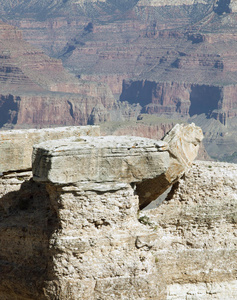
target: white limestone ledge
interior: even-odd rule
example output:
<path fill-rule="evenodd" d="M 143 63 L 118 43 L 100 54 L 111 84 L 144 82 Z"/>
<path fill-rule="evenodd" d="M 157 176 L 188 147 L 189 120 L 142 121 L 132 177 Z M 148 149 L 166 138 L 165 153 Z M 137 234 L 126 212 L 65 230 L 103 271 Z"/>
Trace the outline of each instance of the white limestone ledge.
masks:
<path fill-rule="evenodd" d="M 32 155 L 33 145 L 49 140 L 56 140 L 64 138 L 86 136 L 84 135 L 100 136 L 100 126 L 71 126 L 69 127 L 46 128 L 42 129 L 32 129 L 14 130 L 0 131 L 0 173 L 15 171 L 30 170 L 32 166 Z"/>
<path fill-rule="evenodd" d="M 91 137 L 87 136 L 53 141 L 48 141 L 34 146 L 32 164 L 33 177 L 35 181 L 44 182 L 59 185 L 67 185 L 76 184 L 84 187 L 88 184 L 89 189 L 98 189 L 98 183 L 103 184 L 109 187 L 113 182 L 113 189 L 118 189 L 115 186 L 121 183 L 128 184 L 133 184 L 139 197 L 140 208 L 143 208 L 158 197 L 183 175 L 191 165 L 197 154 L 200 143 L 203 137 L 201 129 L 193 124 L 186 125 L 182 124 L 178 124 L 160 141 L 146 138 L 123 136 L 111 136 Z"/>
<path fill-rule="evenodd" d="M 44 182 L 50 182 L 54 184 L 67 184 L 88 182 L 101 183 L 109 182 L 120 183 L 126 183 L 139 182 L 145 179 L 154 178 L 166 172 L 170 162 L 167 143 L 146 138 L 123 136 L 108 136 L 94 137 L 84 136 L 84 137 L 45 142 L 34 146 L 33 153 L 33 172 L 34 180 Z"/>

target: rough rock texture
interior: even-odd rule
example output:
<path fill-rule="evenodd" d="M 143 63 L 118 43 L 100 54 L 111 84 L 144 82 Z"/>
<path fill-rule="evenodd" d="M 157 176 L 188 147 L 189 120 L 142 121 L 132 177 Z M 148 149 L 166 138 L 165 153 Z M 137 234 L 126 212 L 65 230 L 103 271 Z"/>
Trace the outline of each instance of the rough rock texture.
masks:
<path fill-rule="evenodd" d="M 55 140 L 72 137 L 79 138 L 86 135 L 91 136 L 100 136 L 100 128 L 97 126 L 82 126 L 78 127 L 74 127 L 63 127 L 43 129 L 18 130 L 4 131 L 0 131 L 0 172 L 19 171 L 28 170 L 32 168 L 32 151 L 33 145 L 46 141 L 51 140 Z"/>
<path fill-rule="evenodd" d="M 78 184 L 84 182 L 97 185 L 104 182 L 136 184 L 136 191 L 139 196 L 140 207 L 142 208 L 146 206 L 160 195 L 183 175 L 186 170 L 190 167 L 198 152 L 199 145 L 203 138 L 202 130 L 193 124 L 189 125 L 177 125 L 164 137 L 163 141 L 159 141 L 135 137 L 116 137 L 112 136 L 100 137 L 88 137 L 74 138 L 66 140 L 50 141 L 39 144 L 34 146 L 32 164 L 34 179 L 41 182 L 48 182 L 56 184 Z"/>
<path fill-rule="evenodd" d="M 0 217 L 1 221 L 0 232 L 1 251 L 0 260 L 0 295 L 3 300 L 83 299 L 94 300 L 130 299 L 139 300 L 152 299 L 156 300 L 201 299 L 205 300 L 224 299 L 233 300 L 237 298 L 236 281 L 236 235 L 236 203 L 237 185 L 236 176 L 237 168 L 235 164 L 205 162 L 196 162 L 180 181 L 176 183 L 166 199 L 158 208 L 140 211 L 138 216 L 139 198 L 132 184 L 117 182 L 105 182 L 98 184 L 88 182 L 82 182 L 75 184 L 60 184 L 33 182 L 31 173 L 11 173 L 3 175 L 0 179 Z"/>
<path fill-rule="evenodd" d="M 135 182 L 139 182 L 144 179 L 156 177 L 160 175 L 166 171 L 169 165 L 169 154 L 167 150 L 169 144 L 159 141 L 136 137 L 131 137 L 127 136 L 121 137 L 108 136 L 104 137 L 83 137 L 77 138 L 54 141 L 44 142 L 34 146 L 33 155 L 33 168 L 34 180 L 45 182 L 51 182 L 55 184 L 70 184 L 82 182 L 100 183 L 107 182 L 115 183 L 120 182 L 130 183 Z"/>
<path fill-rule="evenodd" d="M 139 196 L 140 204 L 141 209 L 147 205 L 158 197 L 164 192 L 174 183 L 180 178 L 191 165 L 193 161 L 196 157 L 199 149 L 199 145 L 203 138 L 203 134 L 201 128 L 197 127 L 193 124 L 185 126 L 177 124 L 163 139 L 163 142 L 167 143 L 168 147 L 168 151 L 170 155 L 169 165 L 167 171 L 163 175 L 159 177 L 158 181 L 152 178 L 148 182 L 144 181 L 136 185 L 136 190 Z"/>
<path fill-rule="evenodd" d="M 157 243 L 157 247 L 154 251 L 159 265 L 163 272 L 163 276 L 167 279 L 167 299 L 235 299 L 237 295 L 236 268 L 236 252 L 237 234 L 236 217 L 237 183 L 236 179 L 237 165 L 224 163 L 204 162 L 197 161 L 185 175 L 185 177 L 176 184 L 164 202 L 156 209 L 144 212 L 147 218 L 148 226 L 155 227 L 158 235 L 162 237 Z"/>
<path fill-rule="evenodd" d="M 130 185 L 116 186 L 107 183 L 98 189 L 88 190 L 82 186 L 61 186 L 41 185 L 28 180 L 21 174 L 1 178 L 1 190 L 3 195 L 1 199 L 1 223 L 0 236 L 2 248 L 1 254 L 0 293 L 3 300 L 22 299 L 89 299 L 160 299 L 165 293 L 165 287 L 157 272 L 155 258 L 141 246 L 137 240 L 138 232 L 149 233 L 151 231 L 137 221 L 138 198 Z"/>

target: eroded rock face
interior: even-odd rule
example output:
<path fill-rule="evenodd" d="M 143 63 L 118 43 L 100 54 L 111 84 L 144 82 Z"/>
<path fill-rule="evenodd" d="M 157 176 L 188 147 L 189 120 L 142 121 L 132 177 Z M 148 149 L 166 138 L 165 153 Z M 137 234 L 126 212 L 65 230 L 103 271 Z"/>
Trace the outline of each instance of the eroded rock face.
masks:
<path fill-rule="evenodd" d="M 189 125 L 181 125 L 177 124 L 165 137 L 163 141 L 158 141 L 136 137 L 118 137 L 110 136 L 94 138 L 95 137 L 82 137 L 78 139 L 51 141 L 34 146 L 33 155 L 33 168 L 34 180 L 42 182 L 50 182 L 56 184 L 81 184 L 79 183 L 99 184 L 104 182 L 136 184 L 136 190 L 139 196 L 140 207 L 142 208 L 154 200 L 183 175 L 186 170 L 190 167 L 193 160 L 197 156 L 199 145 L 203 137 L 201 129 L 193 124 Z"/>
<path fill-rule="evenodd" d="M 1 43 L 0 52 L 0 61 L 1 65 L 0 72 L 0 112 L 1 118 L 0 123 L 0 127 L 9 128 L 39 128 L 53 126 L 87 125 L 94 107 L 101 106 L 107 113 L 104 113 L 104 120 L 108 122 L 111 118 L 109 111 L 115 110 L 116 102 L 110 89 L 106 84 L 86 81 L 82 80 L 65 70 L 60 60 L 51 58 L 44 54 L 42 50 L 36 49 L 24 41 L 19 30 L 0 21 L 0 39 Z M 91 122 L 92 125 L 96 122 Z"/>
<path fill-rule="evenodd" d="M 128 101 L 131 103 L 137 103 L 141 105 L 144 113 L 161 115 L 162 114 L 171 115 L 176 114 L 187 117 L 195 115 L 205 114 L 209 117 L 215 118 L 225 125 L 229 118 L 233 118 L 237 116 L 237 109 L 235 97 L 236 91 L 236 84 L 232 84 L 224 86 L 207 84 L 199 83 L 201 84 L 196 84 L 184 82 L 169 82 L 171 81 L 164 82 L 145 80 L 139 80 L 135 81 L 129 80 L 123 82 L 123 91 L 120 98 L 123 101 Z"/>
<path fill-rule="evenodd" d="M 51 299 L 65 300 L 70 299 L 94 300 L 131 299 L 173 300 L 194 297 L 206 300 L 222 299 L 235 300 L 237 296 L 236 283 L 236 186 L 236 165 L 227 163 L 195 162 L 183 178 L 176 184 L 166 199 L 158 208 L 138 213 L 139 199 L 133 187 L 128 183 L 105 182 L 98 184 L 86 182 L 67 184 L 42 183 L 33 181 L 31 172 L 6 174 L 0 178 L 0 214 L 1 222 L 0 231 L 1 251 L 0 294 L 3 300 L 22 299 L 36 300 Z M 201 135 L 194 136 L 188 139 L 195 145 Z M 157 146 L 165 151 L 166 142 L 159 142 Z M 180 136 L 184 135 L 180 127 Z M 174 139 L 171 133 L 170 140 Z"/>
<path fill-rule="evenodd" d="M 64 127 L 41 129 L 20 130 L 0 131 L 0 172 L 3 173 L 3 172 L 18 171 L 28 170 L 32 168 L 32 149 L 33 145 L 45 141 L 52 140 L 56 140 L 60 139 L 64 137 L 67 138 L 71 137 L 80 138 L 81 135 L 85 136 L 86 135 L 99 136 L 100 130 L 98 126 L 82 126 L 78 127 Z"/>
<path fill-rule="evenodd" d="M 107 183 L 97 188 L 87 190 L 86 186 L 57 186 L 32 182 L 26 174 L 19 173 L 5 176 L 1 178 L 0 190 L 1 194 L 0 211 L 1 220 L 0 237 L 2 247 L 1 256 L 0 293 L 3 300 L 10 300 L 15 298 L 30 299 L 83 299 L 143 299 L 148 297 L 154 299 L 165 299 L 165 284 L 157 272 L 154 256 L 148 251 L 150 243 L 137 240 L 138 232 L 144 235 L 151 233 L 137 219 L 138 199 L 130 185 L 121 185 L 114 186 Z"/>
<path fill-rule="evenodd" d="M 237 165 L 225 163 L 196 161 L 190 169 L 174 188 L 165 201 L 156 209 L 144 212 L 149 224 L 157 228 L 158 235 L 163 237 L 157 242 L 155 251 L 159 266 L 163 271 L 164 276 L 168 279 L 167 284 L 167 299 L 185 299 L 191 297 L 199 299 L 234 299 L 237 297 L 236 266 L 236 235 L 237 231 L 236 220 L 237 180 L 236 179 Z"/>
<path fill-rule="evenodd" d="M 121 137 L 108 136 L 104 137 L 82 137 L 78 139 L 67 140 L 67 139 L 35 145 L 33 152 L 33 167 L 34 179 L 38 181 L 49 182 L 56 184 L 70 184 L 84 182 L 94 183 L 113 182 L 111 183 L 123 182 L 127 183 L 138 182 L 146 178 L 152 178 L 158 176 L 168 169 L 169 163 L 169 153 L 165 151 L 160 152 L 158 142 L 150 139 L 134 137 Z"/>
<path fill-rule="evenodd" d="M 164 192 L 174 183 L 180 178 L 191 165 L 193 161 L 196 157 L 199 149 L 199 145 L 203 138 L 203 134 L 201 128 L 197 127 L 193 124 L 189 125 L 181 125 L 177 124 L 162 140 L 168 145 L 169 158 L 170 157 L 168 169 L 158 178 L 153 178 L 149 180 L 138 183 L 136 186 L 140 201 L 140 207 L 143 208 L 158 197 Z"/>

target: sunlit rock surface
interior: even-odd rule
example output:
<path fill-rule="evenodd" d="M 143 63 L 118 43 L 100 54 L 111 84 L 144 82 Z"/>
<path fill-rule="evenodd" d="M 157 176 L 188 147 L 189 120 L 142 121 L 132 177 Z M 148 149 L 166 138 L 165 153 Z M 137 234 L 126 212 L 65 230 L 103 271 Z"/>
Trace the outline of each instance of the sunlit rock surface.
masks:
<path fill-rule="evenodd" d="M 78 127 L 64 127 L 50 128 L 40 129 L 18 130 L 0 131 L 0 172 L 18 171 L 27 170 L 31 169 L 32 165 L 32 149 L 33 145 L 44 141 L 53 140 L 57 140 L 66 137 L 68 138 L 71 137 L 79 138 L 82 134 L 83 136 L 87 135 L 98 136 L 100 133 L 100 128 L 97 126 L 82 126 Z"/>
<path fill-rule="evenodd" d="M 35 146 L 33 153 L 33 172 L 35 180 L 43 182 L 50 182 L 56 184 L 73 184 L 82 182 L 97 183 L 108 182 L 115 183 L 135 183 L 137 192 L 140 200 L 140 206 L 144 207 L 154 200 L 183 175 L 197 155 L 200 143 L 203 139 L 203 135 L 201 129 L 193 124 L 189 125 L 181 125 L 177 124 L 164 138 L 162 142 L 150 139 L 135 137 L 117 137 L 113 136 L 97 137 L 88 137 L 74 138 L 70 140 L 49 141 Z"/>

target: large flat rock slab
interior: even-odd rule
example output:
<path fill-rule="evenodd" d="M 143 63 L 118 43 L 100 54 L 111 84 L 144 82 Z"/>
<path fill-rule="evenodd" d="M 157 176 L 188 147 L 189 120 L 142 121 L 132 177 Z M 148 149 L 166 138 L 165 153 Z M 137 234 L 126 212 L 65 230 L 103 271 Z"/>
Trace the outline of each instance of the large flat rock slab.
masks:
<path fill-rule="evenodd" d="M 68 184 L 80 182 L 122 182 L 127 183 L 138 182 L 150 178 L 155 178 L 166 171 L 170 162 L 169 154 L 167 150 L 167 145 L 165 142 L 144 138 L 124 136 L 118 137 L 114 136 L 96 137 L 85 136 L 85 137 L 56 141 L 49 141 L 35 146 L 33 152 L 33 170 L 34 180 L 59 184 Z"/>
<path fill-rule="evenodd" d="M 35 181 L 46 182 L 53 184 L 64 185 L 79 184 L 81 187 L 87 185 L 87 189 L 98 189 L 100 184 L 105 184 L 111 186 L 121 184 L 133 184 L 139 197 L 140 208 L 144 208 L 152 201 L 156 199 L 179 179 L 190 167 L 198 152 L 199 145 L 203 137 L 202 130 L 194 124 L 186 125 L 182 124 L 178 124 L 160 141 L 146 138 L 127 136 L 104 136 L 98 137 L 82 136 L 78 138 L 73 137 L 68 139 L 44 142 L 34 146 L 33 153 L 33 160 L 32 170 Z"/>
<path fill-rule="evenodd" d="M 14 171 L 27 170 L 31 169 L 32 165 L 32 155 L 33 145 L 49 140 L 56 140 L 64 138 L 76 137 L 76 138 L 87 135 L 96 136 L 100 135 L 100 130 L 99 126 L 72 126 L 70 127 L 47 128 L 43 129 L 36 129 L 18 130 L 0 131 L 0 172 L 4 173 L 5 172 Z"/>

